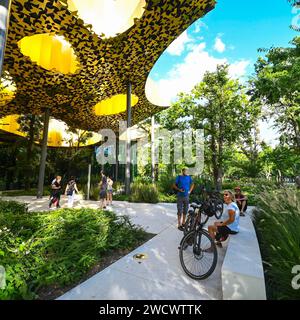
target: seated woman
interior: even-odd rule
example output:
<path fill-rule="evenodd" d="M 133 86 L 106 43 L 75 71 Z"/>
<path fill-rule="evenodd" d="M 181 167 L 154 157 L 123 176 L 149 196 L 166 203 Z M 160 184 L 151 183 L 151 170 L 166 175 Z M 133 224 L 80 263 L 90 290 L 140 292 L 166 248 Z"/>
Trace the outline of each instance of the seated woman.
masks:
<path fill-rule="evenodd" d="M 210 235 L 213 240 L 217 240 L 216 244 L 222 246 L 220 241 L 224 240 L 227 238 L 229 234 L 237 234 L 239 231 L 239 218 L 240 214 L 239 209 L 237 205 L 234 201 L 235 198 L 233 193 L 229 190 L 225 190 L 224 193 L 224 201 L 227 206 L 226 210 L 228 214 L 228 219 L 225 221 L 217 221 L 212 225 L 208 226 L 208 231 Z"/>

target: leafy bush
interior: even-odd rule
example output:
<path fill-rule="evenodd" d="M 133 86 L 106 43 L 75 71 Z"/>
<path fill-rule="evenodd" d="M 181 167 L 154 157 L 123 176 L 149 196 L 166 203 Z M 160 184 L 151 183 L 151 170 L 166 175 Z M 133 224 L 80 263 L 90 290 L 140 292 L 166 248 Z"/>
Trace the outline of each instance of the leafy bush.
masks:
<path fill-rule="evenodd" d="M 177 202 L 177 198 L 175 194 L 170 194 L 172 195 L 161 193 L 159 193 L 159 202 L 174 203 L 175 203 Z"/>
<path fill-rule="evenodd" d="M 89 197 L 90 195 L 90 200 L 98 201 L 99 199 L 100 187 L 97 185 L 91 185 L 90 188 L 90 192 Z M 87 187 L 88 186 L 84 185 L 81 191 L 82 191 L 83 195 L 83 199 L 86 200 L 87 198 Z"/>
<path fill-rule="evenodd" d="M 88 209 L 63 209 L 52 212 L 35 212 L 27 213 L 24 205 L 6 201 L 0 201 L 0 264 L 5 267 L 7 285 L 4 290 L 0 290 L 0 300 L 7 299 L 31 299 L 38 298 L 39 291 L 50 286 L 61 287 L 72 284 L 80 279 L 109 251 L 117 249 L 132 249 L 146 238 L 146 234 L 142 229 L 132 225 L 128 217 L 118 217 L 112 212 Z"/>
<path fill-rule="evenodd" d="M 300 249 L 300 191 L 281 189 L 279 190 L 265 192 L 258 197 L 257 209 L 254 213 L 256 227 L 265 269 L 266 280 L 268 297 L 272 299 L 299 299 L 299 291 L 292 289 L 291 282 L 293 275 L 291 271 L 294 265 L 299 265 Z"/>
<path fill-rule="evenodd" d="M 176 178 L 175 176 L 165 175 L 161 175 L 159 180 L 158 183 L 158 189 L 160 192 L 161 193 L 166 195 L 170 195 L 174 194 L 174 192 L 172 188 L 172 186 L 174 183 Z"/>
<path fill-rule="evenodd" d="M 129 199 L 129 201 L 134 202 L 155 203 L 159 202 L 159 194 L 157 188 L 154 184 L 144 184 L 140 182 L 136 182 L 131 184 L 131 193 Z"/>
<path fill-rule="evenodd" d="M 230 190 L 234 190 L 234 187 L 239 186 L 241 187 L 242 193 L 246 195 L 248 198 L 248 205 L 256 205 L 260 193 L 267 192 L 274 190 L 278 190 L 280 188 L 279 187 L 278 183 L 272 180 L 253 178 L 246 178 L 242 179 L 233 181 L 224 181 L 223 186 L 222 185 L 223 190 L 229 189 Z"/>

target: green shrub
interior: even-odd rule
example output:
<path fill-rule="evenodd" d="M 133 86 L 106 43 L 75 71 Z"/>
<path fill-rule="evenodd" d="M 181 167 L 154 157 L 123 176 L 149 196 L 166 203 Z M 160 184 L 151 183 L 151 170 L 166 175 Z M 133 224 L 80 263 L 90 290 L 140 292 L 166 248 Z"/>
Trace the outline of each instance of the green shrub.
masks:
<path fill-rule="evenodd" d="M 129 196 L 125 194 L 114 194 L 113 197 L 113 201 L 129 201 Z"/>
<path fill-rule="evenodd" d="M 1 216 L 3 216 L 10 213 L 13 214 L 22 214 L 27 213 L 28 210 L 27 205 L 26 203 L 23 203 L 15 201 L 9 201 L 1 200 L 0 198 L 0 204 Z"/>
<path fill-rule="evenodd" d="M 171 175 L 161 175 L 158 182 L 158 188 L 159 192 L 166 195 L 170 195 L 174 194 L 174 192 L 172 186 L 174 184 L 176 177 Z"/>
<path fill-rule="evenodd" d="M 175 203 L 177 202 L 177 198 L 175 194 L 170 194 L 172 195 L 161 193 L 159 193 L 159 202 L 174 203 Z"/>
<path fill-rule="evenodd" d="M 89 199 L 91 200 L 98 201 L 99 199 L 100 187 L 97 185 L 92 185 L 90 186 L 90 190 Z M 83 199 L 86 200 L 87 198 L 87 185 L 84 185 L 81 191 L 83 194 Z"/>
<path fill-rule="evenodd" d="M 257 208 L 254 214 L 256 227 L 265 269 L 268 298 L 275 299 L 299 299 L 300 295 L 299 291 L 292 289 L 291 282 L 294 275 L 291 273 L 293 266 L 300 264 L 300 193 L 295 190 L 279 189 L 272 191 L 264 192 L 258 197 Z"/>
<path fill-rule="evenodd" d="M 50 212 L 33 212 L 27 213 L 23 205 L 18 206 L 13 202 L 0 201 L 0 260 L 6 271 L 6 286 L 4 290 L 0 290 L 0 300 L 11 299 L 32 299 L 37 298 L 42 289 L 52 286 L 59 288 L 72 284 L 79 280 L 106 254 L 112 250 L 119 249 L 132 249 L 146 238 L 146 233 L 140 228 L 133 225 L 127 217 L 118 217 L 113 213 L 106 211 L 87 209 L 62 209 Z"/>
<path fill-rule="evenodd" d="M 144 184 L 140 182 L 135 182 L 131 184 L 131 191 L 129 199 L 129 201 L 133 202 L 154 203 L 158 203 L 159 201 L 159 194 L 156 185 L 152 184 Z"/>

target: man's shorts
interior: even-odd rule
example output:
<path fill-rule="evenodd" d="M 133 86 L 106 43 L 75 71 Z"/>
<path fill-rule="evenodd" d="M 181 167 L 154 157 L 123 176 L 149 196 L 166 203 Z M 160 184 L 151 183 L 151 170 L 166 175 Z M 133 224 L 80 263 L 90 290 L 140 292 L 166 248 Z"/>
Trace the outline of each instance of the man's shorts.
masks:
<path fill-rule="evenodd" d="M 182 214 L 182 212 L 185 216 L 187 214 L 189 205 L 189 196 L 177 196 L 177 210 L 178 214 Z"/>
<path fill-rule="evenodd" d="M 100 198 L 101 199 L 106 199 L 107 194 L 106 190 L 102 190 L 102 192 L 101 190 L 99 194 Z"/>

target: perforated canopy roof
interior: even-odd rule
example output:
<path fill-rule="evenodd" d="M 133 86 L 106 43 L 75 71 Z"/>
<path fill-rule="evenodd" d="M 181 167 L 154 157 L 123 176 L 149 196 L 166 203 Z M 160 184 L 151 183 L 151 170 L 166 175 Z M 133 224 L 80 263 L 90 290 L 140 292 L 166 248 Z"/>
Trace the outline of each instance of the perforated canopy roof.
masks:
<path fill-rule="evenodd" d="M 145 85 L 149 74 L 156 61 L 162 53 L 190 24 L 213 8 L 215 4 L 215 0 L 122 0 L 115 1 L 114 6 L 106 6 L 111 0 L 67 0 L 63 1 L 53 0 L 12 0 L 10 23 L 4 62 L 4 69 L 10 76 L 16 87 L 14 94 L 9 95 L 4 87 L 0 87 L 0 116 L 24 114 L 42 114 L 46 107 L 50 109 L 51 116 L 74 127 L 97 132 L 100 128 L 111 128 L 118 131 L 118 121 L 126 119 L 125 106 L 121 105 L 125 103 L 126 85 L 127 81 L 132 82 L 132 100 L 135 104 L 132 109 L 132 125 L 161 110 L 161 106 L 155 106 L 148 101 L 145 95 Z M 106 28 L 107 35 L 99 34 L 103 24 L 103 19 L 114 28 Z M 116 35 L 117 26 L 122 31 Z M 98 23 L 102 17 L 102 26 Z"/>

